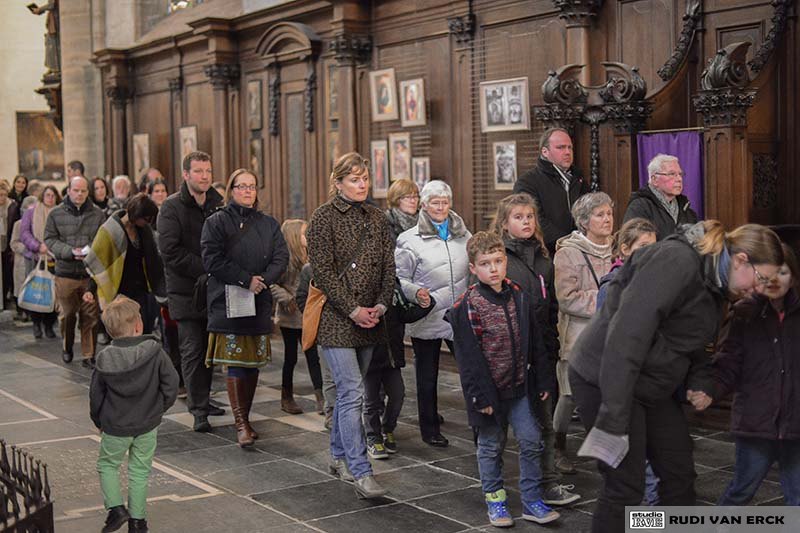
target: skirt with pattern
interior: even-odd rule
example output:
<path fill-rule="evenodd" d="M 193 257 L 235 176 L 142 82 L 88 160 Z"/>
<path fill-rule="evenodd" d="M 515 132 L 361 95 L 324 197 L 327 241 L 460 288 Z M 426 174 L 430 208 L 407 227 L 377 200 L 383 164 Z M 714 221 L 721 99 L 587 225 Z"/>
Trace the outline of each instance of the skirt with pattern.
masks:
<path fill-rule="evenodd" d="M 206 366 L 217 365 L 226 365 L 235 367 L 258 368 L 265 366 L 271 359 L 271 347 L 268 335 L 259 335 L 253 336 L 216 333 L 209 333 L 207 353 L 205 359 Z"/>

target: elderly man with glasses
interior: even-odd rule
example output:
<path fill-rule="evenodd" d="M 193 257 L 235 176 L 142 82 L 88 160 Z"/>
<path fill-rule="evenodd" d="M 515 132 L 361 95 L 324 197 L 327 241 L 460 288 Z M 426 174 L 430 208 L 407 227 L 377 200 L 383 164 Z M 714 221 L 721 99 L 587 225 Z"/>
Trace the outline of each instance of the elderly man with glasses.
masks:
<path fill-rule="evenodd" d="M 658 153 L 648 164 L 648 170 L 649 180 L 648 185 L 633 193 L 624 216 L 623 223 L 633 218 L 644 218 L 650 221 L 657 227 L 657 239 L 661 240 L 678 231 L 680 227 L 686 224 L 695 224 L 698 220 L 698 216 L 691 208 L 688 198 L 682 194 L 684 173 L 681 168 L 677 157 Z"/>

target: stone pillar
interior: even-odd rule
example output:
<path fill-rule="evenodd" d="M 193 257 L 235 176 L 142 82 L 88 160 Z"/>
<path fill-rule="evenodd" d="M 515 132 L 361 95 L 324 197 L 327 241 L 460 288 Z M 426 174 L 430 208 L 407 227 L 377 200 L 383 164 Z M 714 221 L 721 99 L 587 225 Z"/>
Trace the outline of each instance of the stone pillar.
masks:
<path fill-rule="evenodd" d="M 103 116 L 101 75 L 93 63 L 92 34 L 86 29 L 92 27 L 92 2 L 88 0 L 60 0 L 60 13 L 61 81 L 65 163 L 75 159 L 84 162 L 88 176 L 101 175 L 111 169 L 106 169 L 103 139 Z"/>
<path fill-rule="evenodd" d="M 212 156 L 215 175 L 223 181 L 227 180 L 231 170 L 231 123 L 228 102 L 228 87 L 238 80 L 240 71 L 239 66 L 234 64 L 218 63 L 213 63 L 205 66 L 204 71 L 213 87 L 213 107 Z"/>
<path fill-rule="evenodd" d="M 602 0 L 553 0 L 554 5 L 561 11 L 560 17 L 566 21 L 566 64 L 576 64 L 588 66 L 580 74 L 580 82 L 586 86 L 590 85 L 591 75 L 590 40 L 590 25 L 602 5 Z"/>

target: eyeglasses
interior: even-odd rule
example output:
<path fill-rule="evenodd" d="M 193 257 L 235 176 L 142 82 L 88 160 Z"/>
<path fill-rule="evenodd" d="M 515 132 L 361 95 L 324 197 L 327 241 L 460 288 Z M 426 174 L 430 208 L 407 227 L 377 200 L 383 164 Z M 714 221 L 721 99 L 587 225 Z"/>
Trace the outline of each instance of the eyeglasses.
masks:
<path fill-rule="evenodd" d="M 656 172 L 655 175 L 667 176 L 671 179 L 676 179 L 674 178 L 680 177 L 682 180 L 685 176 L 685 172 L 672 172 L 668 173 Z"/>
<path fill-rule="evenodd" d="M 236 189 L 237 189 L 241 191 L 256 191 L 257 187 L 256 185 L 235 185 L 231 188 Z"/>
<path fill-rule="evenodd" d="M 411 195 L 405 195 L 400 197 L 400 200 L 419 200 L 419 195 L 413 194 Z"/>
<path fill-rule="evenodd" d="M 760 273 L 752 263 L 749 263 L 753 269 L 758 286 L 766 287 L 774 278 L 769 278 Z"/>
<path fill-rule="evenodd" d="M 433 200 L 435 201 L 430 201 L 428 204 L 429 207 L 433 207 L 438 209 L 442 209 L 446 208 L 450 206 L 450 201 L 448 200 Z"/>

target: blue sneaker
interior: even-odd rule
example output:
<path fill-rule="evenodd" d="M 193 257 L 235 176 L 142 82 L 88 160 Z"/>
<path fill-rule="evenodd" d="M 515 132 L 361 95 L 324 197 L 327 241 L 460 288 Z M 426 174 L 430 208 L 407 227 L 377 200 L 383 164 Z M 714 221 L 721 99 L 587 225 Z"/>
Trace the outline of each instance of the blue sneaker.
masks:
<path fill-rule="evenodd" d="M 514 525 L 514 521 L 508 508 L 506 490 L 500 489 L 499 491 L 485 494 L 490 524 L 496 527 L 510 527 Z"/>
<path fill-rule="evenodd" d="M 552 509 L 541 500 L 538 500 L 534 502 L 527 502 L 523 501 L 523 511 L 522 518 L 526 520 L 542 524 L 548 523 L 556 520 L 560 518 L 560 514 Z"/>

